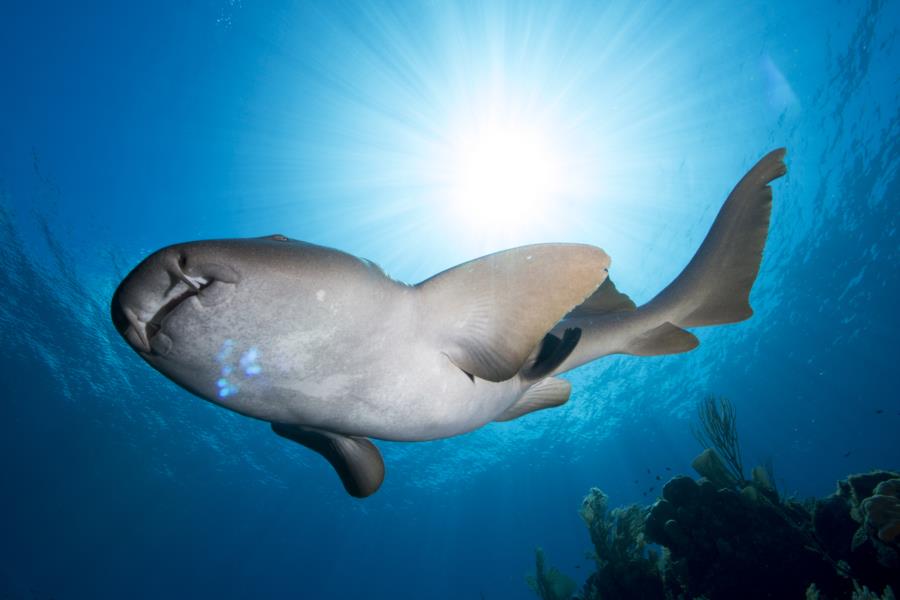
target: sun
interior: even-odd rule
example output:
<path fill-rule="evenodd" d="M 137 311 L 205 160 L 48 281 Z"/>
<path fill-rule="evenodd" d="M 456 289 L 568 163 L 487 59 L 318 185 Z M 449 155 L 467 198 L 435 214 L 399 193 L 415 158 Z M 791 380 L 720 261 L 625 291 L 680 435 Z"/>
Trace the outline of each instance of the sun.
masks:
<path fill-rule="evenodd" d="M 456 217 L 469 228 L 475 230 L 501 230 L 507 233 L 519 233 L 540 223 L 550 211 L 554 201 L 564 194 L 566 185 L 562 172 L 563 156 L 551 137 L 536 127 L 514 122 L 493 122 L 461 134 L 456 138 L 452 152 L 451 185 L 451 200 Z"/>

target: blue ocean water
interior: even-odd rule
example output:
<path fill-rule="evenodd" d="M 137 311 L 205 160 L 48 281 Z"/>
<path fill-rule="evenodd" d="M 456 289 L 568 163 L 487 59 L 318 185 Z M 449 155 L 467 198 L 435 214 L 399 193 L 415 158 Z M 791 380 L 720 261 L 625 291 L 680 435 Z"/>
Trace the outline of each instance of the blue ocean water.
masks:
<path fill-rule="evenodd" d="M 828 494 L 847 473 L 900 466 L 900 398 L 896 390 L 900 245 L 897 228 L 900 192 L 900 6 L 897 2 L 609 3 L 565 2 L 204 2 L 162 4 L 6 2 L 0 8 L 0 337 L 4 350 L 0 381 L 0 598 L 532 598 L 523 576 L 534 568 L 534 547 L 542 546 L 554 565 L 581 583 L 592 568 L 590 542 L 576 509 L 591 486 L 603 487 L 614 504 L 651 503 L 670 474 L 687 473 L 699 447 L 690 432 L 698 400 L 713 392 L 734 401 L 747 464 L 773 459 L 779 488 L 800 496 Z M 442 441 L 410 444 L 379 442 L 389 473 L 383 488 L 366 501 L 349 498 L 322 458 L 274 436 L 268 427 L 196 399 L 148 367 L 124 344 L 109 320 L 109 300 L 118 282 L 139 259 L 167 244 L 194 239 L 284 234 L 370 258 L 398 279 L 413 282 L 484 253 L 531 242 L 572 241 L 601 245 L 612 257 L 611 277 L 639 304 L 653 298 L 688 262 L 732 186 L 760 156 L 778 146 L 788 147 L 788 175 L 775 183 L 771 232 L 752 300 L 756 315 L 742 324 L 696 330 L 702 345 L 689 354 L 655 358 L 609 357 L 570 373 L 574 396 L 565 406 Z M 498 213 L 460 206 L 453 157 L 468 135 L 492 128 L 540 131 L 559 176 L 548 204 L 507 205 Z"/>

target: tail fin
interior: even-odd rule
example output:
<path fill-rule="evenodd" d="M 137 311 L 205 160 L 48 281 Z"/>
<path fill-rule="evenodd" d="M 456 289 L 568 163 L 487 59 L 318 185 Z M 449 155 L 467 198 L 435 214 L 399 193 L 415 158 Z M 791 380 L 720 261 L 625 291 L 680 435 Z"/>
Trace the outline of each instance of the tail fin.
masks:
<path fill-rule="evenodd" d="M 585 308 L 578 307 L 554 328 L 553 335 L 560 336 L 565 329 L 582 329 L 581 341 L 551 374 L 559 374 L 606 355 L 620 353 L 646 356 L 686 352 L 699 345 L 696 337 L 681 328 L 738 322 L 752 316 L 748 295 L 758 273 L 768 230 L 772 199 L 770 182 L 785 174 L 784 149 L 778 149 L 765 156 L 747 173 L 730 194 L 693 259 L 672 283 L 648 303 L 635 310 L 633 303 L 610 283 L 601 287 L 585 304 Z"/>
<path fill-rule="evenodd" d="M 749 293 L 758 273 L 769 226 L 772 200 L 772 191 L 768 184 L 787 173 L 783 159 L 787 150 L 782 148 L 768 153 L 747 173 L 730 194 L 697 252 L 680 276 L 645 307 L 664 310 L 670 322 L 681 327 L 694 327 L 737 322 L 749 318 L 753 313 L 749 303 Z"/>

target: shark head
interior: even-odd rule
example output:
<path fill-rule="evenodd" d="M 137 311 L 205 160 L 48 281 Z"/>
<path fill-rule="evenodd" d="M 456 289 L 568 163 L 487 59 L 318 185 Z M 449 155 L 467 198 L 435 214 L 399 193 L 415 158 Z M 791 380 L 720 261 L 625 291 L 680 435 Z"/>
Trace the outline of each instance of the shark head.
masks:
<path fill-rule="evenodd" d="M 111 307 L 112 320 L 118 331 L 135 351 L 145 357 L 154 355 L 165 356 L 170 352 L 172 340 L 166 328 L 169 317 L 192 310 L 200 311 L 214 307 L 228 300 L 236 291 L 241 282 L 242 261 L 236 259 L 240 255 L 232 250 L 233 242 L 198 242 L 171 246 L 158 251 L 144 260 L 121 282 L 112 299 Z"/>
<path fill-rule="evenodd" d="M 218 401 L 237 392 L 239 383 L 261 372 L 259 361 L 260 349 L 280 335 L 281 317 L 297 319 L 290 304 L 316 276 L 316 246 L 293 241 L 280 234 L 261 238 L 202 241 L 173 245 L 153 253 L 134 268 L 119 285 L 111 300 L 111 316 L 115 327 L 132 349 L 154 368 L 189 390 L 208 399 Z"/>
<path fill-rule="evenodd" d="M 300 377 L 315 369 L 323 348 L 333 339 L 336 319 L 349 323 L 348 330 L 353 330 L 352 317 L 346 303 L 357 300 L 366 305 L 365 284 L 374 272 L 370 264 L 341 252 L 275 235 L 259 238 L 200 241 L 168 246 L 147 257 L 128 274 L 116 290 L 111 301 L 111 317 L 116 328 L 133 350 L 158 371 L 193 393 L 247 414 L 248 408 L 241 403 L 253 401 L 253 394 L 272 396 L 275 373 Z M 327 364 L 337 364 L 338 356 Z"/>

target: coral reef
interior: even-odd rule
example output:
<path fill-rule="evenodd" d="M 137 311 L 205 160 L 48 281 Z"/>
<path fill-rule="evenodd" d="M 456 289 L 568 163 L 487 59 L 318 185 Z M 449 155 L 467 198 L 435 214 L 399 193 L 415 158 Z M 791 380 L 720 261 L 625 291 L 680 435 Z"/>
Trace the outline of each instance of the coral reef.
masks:
<path fill-rule="evenodd" d="M 577 584 L 567 576 L 553 567 L 545 568 L 545 557 L 542 549 L 537 547 L 535 556 L 536 566 L 535 576 L 526 576 L 526 581 L 530 588 L 543 600 L 569 600 L 577 588 Z"/>
<path fill-rule="evenodd" d="M 894 600 L 892 589 L 900 589 L 900 548 L 897 544 L 899 473 L 884 471 L 853 475 L 838 483 L 836 492 L 823 499 L 802 502 L 778 497 L 769 469 L 754 468 L 749 481 L 740 481 L 728 473 L 723 487 L 703 476 L 697 480 L 679 474 L 663 485 L 662 497 L 649 507 L 635 505 L 610 509 L 608 495 L 593 487 L 583 501 L 579 513 L 588 528 L 597 569 L 586 581 L 578 597 L 584 600 L 631 599 L 709 599 L 778 598 Z M 576 584 L 554 569 L 545 570 L 543 554 L 538 550 L 537 574 L 529 583 L 541 598 L 557 600 L 572 598 Z M 721 475 L 723 462 L 714 449 L 707 448 L 695 463 L 701 473 Z"/>
<path fill-rule="evenodd" d="M 780 598 L 806 598 L 810 600 L 895 600 L 893 589 L 900 589 L 900 472 L 881 471 L 852 475 L 838 483 L 836 492 L 825 498 L 804 501 L 781 497 L 776 488 L 771 463 L 753 468 L 746 480 L 738 442 L 734 407 L 726 399 L 710 397 L 703 402 L 698 412 L 700 427 L 693 432 L 705 449 L 691 464 L 700 477 L 675 476 L 662 487 L 662 496 L 649 507 L 634 505 L 610 510 L 606 493 L 592 487 L 579 512 L 589 531 L 597 569 L 584 583 L 579 600 L 696 600 Z M 564 576 L 554 570 L 544 573 L 543 556 L 539 550 L 537 575 L 530 583 L 542 598 L 570 598 L 575 585 L 549 583 Z"/>
<path fill-rule="evenodd" d="M 781 498 L 772 484 L 770 469 L 754 468 L 749 481 L 741 481 L 729 475 L 723 488 L 704 477 L 697 480 L 679 474 L 664 485 L 661 498 L 648 508 L 635 505 L 610 510 L 606 494 L 593 487 L 579 509 L 594 546 L 597 569 L 585 582 L 580 597 L 585 600 L 627 599 L 755 599 L 760 598 L 857 599 L 893 599 L 893 592 L 900 584 L 895 541 L 885 541 L 895 526 L 898 474 L 884 471 L 849 476 L 829 498 L 804 502 Z M 704 473 L 709 465 L 723 464 L 714 449 L 705 450 L 698 464 Z"/>

